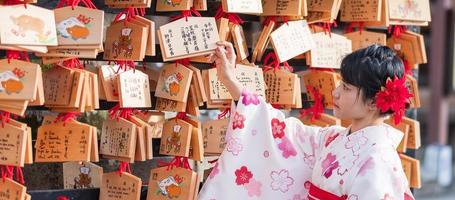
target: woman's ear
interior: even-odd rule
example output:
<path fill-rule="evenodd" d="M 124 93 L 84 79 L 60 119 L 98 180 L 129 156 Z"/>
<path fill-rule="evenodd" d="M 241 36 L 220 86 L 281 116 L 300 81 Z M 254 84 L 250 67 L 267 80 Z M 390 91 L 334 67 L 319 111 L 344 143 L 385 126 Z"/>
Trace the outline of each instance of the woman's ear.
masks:
<path fill-rule="evenodd" d="M 370 111 L 374 111 L 378 110 L 378 109 L 374 100 L 372 99 L 368 99 L 366 102 L 366 104 L 368 108 Z"/>

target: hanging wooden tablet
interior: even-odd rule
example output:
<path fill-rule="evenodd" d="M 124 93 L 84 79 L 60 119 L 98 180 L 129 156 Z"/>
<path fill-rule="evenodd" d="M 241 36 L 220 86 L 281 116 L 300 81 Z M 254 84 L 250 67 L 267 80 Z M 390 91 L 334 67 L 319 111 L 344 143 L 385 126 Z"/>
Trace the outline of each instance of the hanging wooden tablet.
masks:
<path fill-rule="evenodd" d="M 27 136 L 26 146 L 25 153 L 25 157 L 24 164 L 33 164 L 33 153 L 32 136 L 32 131 L 30 127 L 28 127 L 26 128 Z"/>
<path fill-rule="evenodd" d="M 412 188 L 419 188 L 421 187 L 420 168 L 420 161 L 409 156 L 403 154 L 399 154 L 403 168 L 403 170 L 405 173 L 408 179 L 409 185 Z"/>
<path fill-rule="evenodd" d="M 357 31 L 349 33 L 345 33 L 344 36 L 350 40 L 352 41 L 352 51 L 355 51 L 359 49 L 365 48 L 371 45 L 376 44 L 384 46 L 386 45 L 386 34 L 382 33 L 372 32 L 364 30 L 360 31 Z"/>
<path fill-rule="evenodd" d="M 412 43 L 415 50 L 416 48 L 419 57 L 422 61 L 423 63 L 427 63 L 427 56 L 424 39 L 423 35 L 410 31 L 405 31 L 404 33 L 399 36 L 413 42 Z"/>
<path fill-rule="evenodd" d="M 308 0 L 308 18 L 309 23 L 316 22 L 328 22 L 332 23 L 337 17 L 341 6 L 342 1 L 340 0 Z"/>
<path fill-rule="evenodd" d="M 106 60 L 123 60 L 142 61 L 145 55 L 146 45 L 147 47 L 148 30 L 146 26 L 137 25 L 137 24 L 129 22 L 124 23 L 123 20 L 111 24 L 106 30 L 106 34 L 104 58 Z"/>
<path fill-rule="evenodd" d="M 155 56 L 156 54 L 156 50 L 155 31 L 155 22 L 151 20 L 144 17 L 139 16 L 135 16 L 135 20 L 143 22 L 147 24 L 148 32 L 147 44 L 146 46 L 145 55 L 150 56 Z"/>
<path fill-rule="evenodd" d="M 1 17 L 0 26 L 2 28 L 0 31 L 0 44 L 21 45 L 56 46 L 57 44 L 56 28 L 55 24 L 53 11 L 33 5 L 28 5 L 26 8 L 22 5 L 14 5 L 10 6 L 0 6 L 0 19 Z"/>
<path fill-rule="evenodd" d="M 139 70 L 129 70 L 119 74 L 117 80 L 118 78 L 119 95 L 120 103 L 120 107 L 137 107 L 141 108 L 146 107 L 151 107 L 151 100 L 150 93 L 148 76 L 144 73 Z"/>
<path fill-rule="evenodd" d="M 67 92 L 72 90 L 74 78 L 74 71 L 70 69 L 58 66 L 56 66 L 44 72 L 43 76 L 44 82 L 44 89 L 45 99 L 46 105 L 68 105 L 70 101 L 71 97 L 71 92 Z"/>
<path fill-rule="evenodd" d="M 249 55 L 248 49 L 245 37 L 242 26 L 238 24 L 232 24 L 232 26 L 230 28 L 234 43 L 234 46 L 236 50 L 237 56 L 237 61 L 241 61 L 247 58 Z"/>
<path fill-rule="evenodd" d="M 295 79 L 298 78 L 297 75 L 283 70 L 269 70 L 264 73 L 264 80 L 267 86 L 266 95 L 267 102 L 271 104 L 288 105 L 293 105 L 296 97 L 295 88 L 296 90 Z"/>
<path fill-rule="evenodd" d="M 196 90 L 194 85 L 191 85 L 190 88 L 188 96 L 187 104 L 185 113 L 186 112 L 188 115 L 199 116 L 200 114 L 200 112 L 197 100 Z"/>
<path fill-rule="evenodd" d="M 192 200 L 196 194 L 195 191 L 197 180 L 197 173 L 193 172 L 192 170 L 179 167 L 171 168 L 173 169 L 168 170 L 168 167 L 159 167 L 151 170 L 150 176 L 147 196 L 147 200 L 166 200 L 171 199 L 188 200 Z"/>
<path fill-rule="evenodd" d="M 44 105 L 45 101 L 44 87 L 43 74 L 42 70 L 40 69 L 39 68 L 37 76 L 38 80 L 37 83 L 36 96 L 34 99 L 34 100 L 29 101 L 29 106 L 40 106 Z"/>
<path fill-rule="evenodd" d="M 421 55 L 423 55 L 423 54 L 419 45 L 418 44 L 419 41 L 415 38 L 411 41 L 404 38 L 398 37 L 391 37 L 387 39 L 387 46 L 394 50 L 400 58 L 401 58 L 409 63 L 409 65 L 420 64 L 426 63 L 425 62 L 425 61 Z"/>
<path fill-rule="evenodd" d="M 157 85 L 155 95 L 157 97 L 164 98 L 181 102 L 186 102 L 193 72 L 191 70 L 180 64 L 167 64 L 162 67 L 160 73 L 159 79 Z"/>
<path fill-rule="evenodd" d="M 196 86 L 195 87 L 196 94 L 198 105 L 200 106 L 204 105 L 202 104 L 207 101 L 207 95 L 205 91 L 203 82 L 202 77 L 201 71 L 197 68 L 192 65 L 189 65 L 188 68 L 193 71 L 192 81 L 192 85 Z"/>
<path fill-rule="evenodd" d="M 143 137 L 144 143 L 143 141 L 145 152 L 145 159 L 152 159 L 153 157 L 153 128 L 155 127 L 153 127 L 147 123 L 136 116 L 131 116 L 130 119 L 133 122 L 139 127 L 141 127 L 143 130 Z M 138 141 L 140 141 L 139 137 L 138 136 Z"/>
<path fill-rule="evenodd" d="M 117 82 L 116 80 L 118 75 L 116 72 L 115 67 L 118 65 L 101 65 L 99 68 L 98 74 L 101 81 L 101 84 L 105 93 L 107 101 L 119 101 L 119 94 Z"/>
<path fill-rule="evenodd" d="M 302 15 L 303 5 L 303 1 L 306 1 L 304 0 L 263 0 L 262 2 L 263 16 L 298 16 Z"/>
<path fill-rule="evenodd" d="M 102 176 L 102 180 L 99 199 L 102 200 L 136 200 L 140 199 L 141 189 L 142 183 L 141 179 L 127 172 L 123 172 L 120 174 L 117 172 L 111 172 L 109 173 L 104 173 Z"/>
<path fill-rule="evenodd" d="M 26 187 L 9 178 L 6 178 L 1 181 L 0 182 L 0 192 L 2 199 L 9 200 L 21 200 L 25 199 L 26 193 Z"/>
<path fill-rule="evenodd" d="M 56 8 L 54 11 L 55 18 L 55 22 L 57 29 L 57 39 L 59 45 L 97 45 L 102 44 L 103 40 L 104 16 L 104 11 L 96 9 L 82 7 L 76 6 L 75 7 L 67 6 L 68 7 Z"/>
<path fill-rule="evenodd" d="M 261 0 L 222 0 L 221 3 L 223 11 L 227 13 L 235 13 L 254 14 L 260 14 L 263 12 Z"/>
<path fill-rule="evenodd" d="M 110 156 L 117 157 L 121 157 L 125 158 L 134 159 L 136 143 L 137 134 L 136 132 L 137 126 L 133 123 L 123 118 L 119 118 L 118 121 L 115 119 L 108 119 L 104 121 L 101 133 L 100 144 L 100 154 Z"/>
<path fill-rule="evenodd" d="M 219 37 L 215 19 L 211 17 L 189 17 L 187 18 L 183 18 L 161 26 L 158 31 L 158 37 L 163 58 L 163 61 L 168 61 L 191 57 L 206 55 L 213 53 L 216 47 L 216 42 L 219 42 Z"/>
<path fill-rule="evenodd" d="M 185 120 L 193 126 L 191 133 L 191 139 L 190 148 L 189 159 L 190 159 L 197 161 L 203 161 L 204 159 L 204 149 L 203 144 L 202 127 L 201 122 L 196 118 L 192 118 L 190 117 Z"/>
<path fill-rule="evenodd" d="M 219 32 L 219 37 L 220 41 L 230 41 L 231 37 L 231 31 L 232 23 L 228 21 L 230 20 L 226 18 L 221 18 L 217 20 L 217 25 Z"/>
<path fill-rule="evenodd" d="M 406 79 L 405 83 L 407 88 L 408 88 L 409 92 L 413 94 L 414 96 L 410 98 L 410 107 L 413 108 L 420 108 L 421 104 L 420 103 L 420 98 L 418 84 L 417 80 L 411 75 L 406 75 Z"/>
<path fill-rule="evenodd" d="M 305 87 L 315 87 L 322 96 L 323 100 L 324 107 L 330 109 L 334 108 L 333 107 L 333 99 L 332 92 L 340 83 L 335 72 L 321 71 L 317 71 L 313 70 L 315 71 L 310 71 L 303 74 L 303 82 L 305 83 Z M 313 94 L 309 94 L 310 99 L 313 99 Z"/>
<path fill-rule="evenodd" d="M 114 0 L 105 0 L 105 4 L 110 7 L 113 8 L 128 8 L 132 7 L 137 8 L 150 8 L 152 0 L 124 0 L 120 1 Z"/>
<path fill-rule="evenodd" d="M 313 41 L 310 30 L 306 21 L 304 20 L 297 21 L 291 21 L 281 26 L 271 33 L 270 37 L 274 49 L 280 63 L 288 60 L 294 57 L 304 53 L 315 47 L 314 41 Z"/>
<path fill-rule="evenodd" d="M 403 153 L 405 153 L 407 149 L 407 146 L 409 137 L 410 125 L 405 123 L 403 123 L 395 124 L 393 119 L 389 117 L 383 122 L 398 130 L 402 132 L 403 134 L 402 140 L 401 141 L 397 148 L 397 151 Z"/>
<path fill-rule="evenodd" d="M 203 69 L 201 73 L 202 75 L 203 81 L 207 96 L 207 108 L 227 108 L 230 106 L 231 100 L 232 99 L 221 99 L 223 100 L 212 99 L 212 97 L 211 93 L 214 92 L 218 97 L 217 93 L 221 91 L 224 93 L 224 92 L 228 92 L 227 89 L 225 90 L 224 84 L 219 87 L 224 87 L 224 89 L 223 89 L 219 91 L 212 91 L 210 90 L 211 84 L 218 84 L 217 82 L 219 81 L 212 83 L 210 83 L 210 80 L 209 70 L 204 70 Z M 211 73 L 216 73 L 216 71 L 214 72 L 210 72 Z M 210 69 L 210 70 L 214 70 L 215 69 Z"/>
<path fill-rule="evenodd" d="M 5 125 L 0 126 L 0 165 L 7 165 L 23 167 L 24 165 L 24 161 L 26 156 L 27 138 L 28 136 L 26 128 L 20 128 L 12 125 L 8 123 L 3 124 Z"/>
<path fill-rule="evenodd" d="M 0 62 L 0 100 L 35 100 L 37 94 L 38 82 L 38 74 L 41 69 L 38 64 L 28 62 L 12 59 L 8 63 L 8 59 L 2 59 Z"/>
<path fill-rule="evenodd" d="M 146 161 L 146 157 L 145 140 L 145 127 L 140 126 L 136 124 L 137 126 L 136 132 L 137 134 L 136 138 L 137 138 L 135 149 L 135 153 L 134 160 L 137 161 Z"/>
<path fill-rule="evenodd" d="M 91 153 L 90 158 L 90 162 L 99 162 L 99 155 L 98 134 L 97 127 L 91 126 L 92 130 L 92 134 L 91 132 L 92 138 Z"/>
<path fill-rule="evenodd" d="M 203 143 L 205 155 L 220 155 L 221 153 L 224 149 L 226 145 L 226 134 L 228 127 L 229 119 L 227 118 L 223 118 L 225 119 L 216 120 L 212 120 L 204 122 L 202 124 Z"/>
<path fill-rule="evenodd" d="M 430 8 L 430 1 L 426 0 L 415 0 L 411 1 L 403 0 L 396 0 L 398 1 L 389 0 L 388 5 L 389 11 L 389 15 L 390 19 L 397 20 L 420 21 L 428 22 L 431 21 Z"/>
<path fill-rule="evenodd" d="M 249 91 L 260 96 L 265 97 L 266 90 L 266 86 L 262 69 L 258 67 L 253 67 L 245 65 L 239 64 L 237 64 L 235 70 L 235 76 L 237 81 L 245 88 Z"/>
<path fill-rule="evenodd" d="M 35 146 L 36 147 L 35 162 L 54 162 L 77 161 L 90 161 L 91 147 L 92 138 L 91 133 L 91 126 L 74 123 L 66 123 L 64 127 L 62 123 L 54 123 L 49 125 L 43 125 L 38 128 L 37 138 Z"/>
<path fill-rule="evenodd" d="M 312 49 L 308 55 L 311 57 L 307 59 L 307 63 L 312 67 L 323 68 L 332 68 L 339 69 L 341 64 L 342 58 L 346 55 L 352 52 L 352 42 L 344 36 L 332 33 L 330 35 L 323 32 L 313 33 L 313 39 L 315 42 L 315 48 Z"/>
<path fill-rule="evenodd" d="M 63 183 L 64 189 L 73 189 L 96 188 L 101 188 L 101 181 L 103 173 L 103 168 L 92 163 L 88 162 L 81 162 L 83 163 L 75 162 L 67 162 L 63 164 Z"/>
<path fill-rule="evenodd" d="M 160 154 L 166 155 L 170 155 L 188 157 L 189 153 L 189 149 L 191 140 L 192 130 L 193 126 L 184 120 L 174 118 L 166 121 L 163 126 L 163 131 L 161 139 Z"/>
<path fill-rule="evenodd" d="M 185 112 L 187 104 L 186 102 L 177 101 L 164 98 L 156 97 L 156 102 L 155 109 L 159 111 L 178 112 Z"/>
<path fill-rule="evenodd" d="M 269 23 L 265 25 L 261 33 L 253 51 L 251 60 L 253 63 L 257 61 L 261 61 L 262 59 L 263 54 L 269 43 L 269 38 L 271 33 L 275 27 L 275 22 L 271 21 Z"/>
<path fill-rule="evenodd" d="M 409 131 L 407 143 L 407 148 L 413 149 L 417 149 L 420 148 L 421 144 L 420 127 L 420 122 L 416 120 L 407 117 L 403 117 L 401 123 L 404 123 L 409 125 Z"/>
<path fill-rule="evenodd" d="M 193 5 L 193 0 L 157 0 L 156 3 L 156 11 L 160 12 L 163 11 L 177 11 L 190 10 L 190 9 Z"/>
<path fill-rule="evenodd" d="M 344 0 L 342 1 L 341 12 L 341 21 L 348 22 L 374 21 L 379 21 L 381 17 L 381 0 L 360 1 L 352 0 Z"/>

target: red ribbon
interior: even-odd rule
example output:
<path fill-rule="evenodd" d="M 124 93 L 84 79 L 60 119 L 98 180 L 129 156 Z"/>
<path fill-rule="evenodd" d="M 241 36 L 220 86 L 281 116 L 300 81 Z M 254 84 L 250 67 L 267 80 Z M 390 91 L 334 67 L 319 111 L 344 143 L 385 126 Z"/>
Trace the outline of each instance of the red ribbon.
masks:
<path fill-rule="evenodd" d="M 56 200 L 69 200 L 69 198 L 67 196 L 61 195 L 57 197 Z"/>
<path fill-rule="evenodd" d="M 364 28 L 364 22 L 350 22 L 345 32 L 348 33 L 350 33 L 354 31 L 354 27 L 357 23 L 359 30 L 360 33 L 361 35 Z"/>
<path fill-rule="evenodd" d="M 10 60 L 13 59 L 20 60 L 24 60 L 28 62 L 30 62 L 27 52 L 23 51 L 22 52 L 20 51 L 7 50 L 6 53 L 6 58 L 8 59 L 8 63 L 10 63 Z"/>
<path fill-rule="evenodd" d="M 65 124 L 67 123 L 71 120 L 75 120 L 76 118 L 80 116 L 80 113 L 74 112 L 68 112 L 66 113 L 59 113 L 55 120 L 54 119 L 54 123 L 59 123 L 57 122 L 61 121 L 63 122 L 63 126 L 67 125 Z"/>
<path fill-rule="evenodd" d="M 8 112 L 0 111 L 0 118 L 2 126 L 3 129 L 5 124 L 5 123 L 9 123 L 10 119 L 10 113 Z"/>
<path fill-rule="evenodd" d="M 176 116 L 176 119 L 186 120 L 187 117 L 186 112 L 178 112 Z"/>
<path fill-rule="evenodd" d="M 228 116 L 230 116 L 231 109 L 230 108 L 226 108 L 219 114 L 218 115 L 218 119 L 220 119 L 224 118 Z"/>
<path fill-rule="evenodd" d="M 78 6 L 81 1 L 82 1 L 84 6 L 88 8 L 95 9 L 97 9 L 95 5 L 91 0 L 60 0 L 57 5 L 56 8 L 60 8 L 66 6 L 71 6 L 72 10 L 74 10 L 74 7 Z"/>
<path fill-rule="evenodd" d="M 402 25 L 396 25 L 394 26 L 389 26 L 388 28 L 388 32 L 390 35 L 391 33 L 393 37 L 400 37 L 402 33 L 403 33 L 407 30 L 406 26 Z"/>
<path fill-rule="evenodd" d="M 10 166 L 0 166 L 0 170 L 3 182 L 5 182 L 6 178 L 12 179 L 14 174 L 14 167 Z"/>
<path fill-rule="evenodd" d="M 335 20 L 334 22 L 333 22 L 327 22 L 317 23 L 316 27 L 317 26 L 318 26 L 322 28 L 325 34 L 327 34 L 328 33 L 331 38 L 331 27 L 334 26 L 332 27 L 336 27 L 338 26 Z M 313 31 L 314 29 L 314 27 L 312 26 L 310 27 L 313 27 Z"/>
<path fill-rule="evenodd" d="M 221 5 L 220 5 L 217 10 L 215 15 L 215 19 L 226 18 L 232 23 L 238 25 L 240 25 L 244 23 L 244 22 L 240 17 L 240 16 L 234 13 L 228 13 L 224 12 Z"/>
<path fill-rule="evenodd" d="M 136 66 L 135 67 L 135 63 L 134 61 L 126 60 L 120 60 L 118 61 L 114 61 L 115 64 L 118 65 L 118 69 L 117 69 L 116 73 L 119 73 L 121 69 L 122 70 L 126 71 L 130 69 L 133 69 L 133 72 L 135 72 Z"/>
<path fill-rule="evenodd" d="M 83 63 L 82 65 L 79 59 L 77 58 L 70 58 L 72 59 L 64 60 L 62 63 L 63 66 L 69 68 L 74 68 L 83 69 L 84 67 Z"/>
<path fill-rule="evenodd" d="M 192 7 L 191 6 L 190 10 L 185 10 L 181 11 L 181 14 L 177 16 L 171 18 L 171 21 L 175 21 L 182 18 L 185 18 L 186 21 L 188 21 L 188 17 L 192 17 L 193 15 L 193 14 L 198 17 L 201 17 L 201 14 L 196 10 Z"/>
<path fill-rule="evenodd" d="M 289 18 L 286 16 L 267 16 L 264 20 L 262 25 L 264 26 L 270 24 L 272 22 L 276 23 L 275 24 L 277 23 L 277 19 L 280 18 L 281 18 L 282 21 L 286 24 L 288 24 Z"/>
<path fill-rule="evenodd" d="M 25 182 L 22 169 L 21 167 L 15 167 L 16 171 L 16 181 L 22 184 L 23 186 L 25 183 Z"/>
<path fill-rule="evenodd" d="M 187 169 L 192 170 L 191 166 L 189 164 L 188 158 L 186 157 L 179 156 L 175 156 L 170 162 L 158 161 L 158 166 L 162 167 L 167 166 L 167 170 L 171 170 L 175 167 L 177 168 L 179 167 Z"/>
<path fill-rule="evenodd" d="M 129 120 L 133 114 L 138 112 L 138 111 L 132 108 L 120 108 L 120 104 L 118 104 L 116 105 L 108 111 L 110 119 L 117 119 L 117 121 L 118 121 L 120 117 L 125 119 Z"/>
<path fill-rule="evenodd" d="M 124 161 L 120 161 L 119 165 L 118 170 L 119 175 L 121 176 L 122 173 L 126 171 L 127 172 L 131 174 L 131 170 L 130 165 L 129 163 Z"/>
<path fill-rule="evenodd" d="M 311 122 L 314 122 L 314 120 L 319 119 L 321 114 L 322 112 L 323 114 L 324 107 L 322 102 L 323 100 L 322 96 L 316 88 L 311 86 L 307 86 L 307 90 L 310 95 L 312 94 L 313 95 L 314 103 L 310 108 L 301 110 L 300 113 L 302 116 L 303 117 L 309 115 L 311 115 Z"/>
<path fill-rule="evenodd" d="M 27 7 L 27 3 L 25 1 L 21 0 L 5 0 L 3 4 L 4 5 L 14 5 L 23 4 L 26 9 Z"/>
<path fill-rule="evenodd" d="M 276 55 L 275 52 L 270 52 L 264 57 L 263 64 L 264 62 L 264 67 L 263 71 L 265 72 L 273 69 L 275 71 L 280 69 L 280 64 Z M 293 67 L 288 64 L 288 62 L 283 62 L 283 68 L 291 72 L 293 71 Z"/>
<path fill-rule="evenodd" d="M 188 58 L 185 58 L 181 59 L 175 60 L 176 68 L 178 65 L 178 64 L 182 65 L 186 67 L 190 66 L 191 65 L 190 63 L 190 59 Z"/>

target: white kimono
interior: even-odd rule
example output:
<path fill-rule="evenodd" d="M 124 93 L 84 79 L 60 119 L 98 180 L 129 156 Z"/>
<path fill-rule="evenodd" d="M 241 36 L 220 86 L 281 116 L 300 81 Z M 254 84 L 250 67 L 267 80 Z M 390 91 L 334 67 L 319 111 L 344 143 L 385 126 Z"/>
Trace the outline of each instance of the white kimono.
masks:
<path fill-rule="evenodd" d="M 321 199 L 325 200 L 338 199 L 361 200 L 394 200 L 413 199 L 409 189 L 407 180 L 402 168 L 400 159 L 395 149 L 399 143 L 403 134 L 399 131 L 385 124 L 367 127 L 347 135 L 348 129 L 337 126 L 325 128 L 307 126 L 303 124 L 296 118 L 285 118 L 284 113 L 275 109 L 262 98 L 254 94 L 243 92 L 236 108 L 232 106 L 229 127 L 226 136 L 226 147 L 205 183 L 199 195 L 199 200 L 242 200 L 246 199 L 275 200 L 286 200 Z"/>

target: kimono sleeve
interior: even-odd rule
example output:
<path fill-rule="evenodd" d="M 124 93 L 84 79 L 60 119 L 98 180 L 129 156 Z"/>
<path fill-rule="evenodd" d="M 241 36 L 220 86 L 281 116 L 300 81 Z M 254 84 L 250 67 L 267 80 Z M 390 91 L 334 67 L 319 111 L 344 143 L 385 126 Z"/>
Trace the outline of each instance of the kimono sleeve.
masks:
<path fill-rule="evenodd" d="M 348 199 L 363 200 L 414 200 L 412 193 L 410 191 L 407 179 L 402 169 L 401 162 L 397 153 L 393 148 L 373 148 L 366 159 L 362 163 L 350 189 L 348 193 Z"/>

